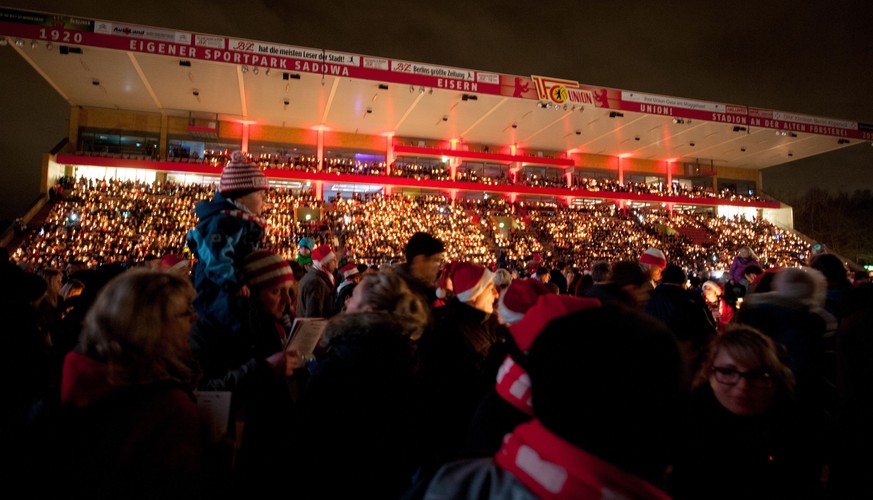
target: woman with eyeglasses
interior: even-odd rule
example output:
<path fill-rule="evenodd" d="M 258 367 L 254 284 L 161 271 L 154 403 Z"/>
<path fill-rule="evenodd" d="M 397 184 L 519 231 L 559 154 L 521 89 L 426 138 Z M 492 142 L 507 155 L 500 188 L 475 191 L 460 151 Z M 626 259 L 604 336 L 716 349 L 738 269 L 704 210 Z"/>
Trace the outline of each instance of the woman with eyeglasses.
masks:
<path fill-rule="evenodd" d="M 198 374 L 188 341 L 188 334 L 197 318 L 192 306 L 195 292 L 189 281 L 176 275 L 143 269 L 126 271 L 111 280 L 100 293 L 86 315 L 77 349 L 65 357 L 60 392 L 60 403 L 34 423 L 35 441 L 31 452 L 39 454 L 32 470 L 52 470 L 52 481 L 29 484 L 36 496 L 50 496 L 59 492 L 79 498 L 194 498 L 203 493 L 203 458 L 206 445 L 203 422 L 192 392 Z"/>
<path fill-rule="evenodd" d="M 734 325 L 710 344 L 707 357 L 695 377 L 682 439 L 676 445 L 673 469 L 669 479 L 670 493 L 675 499 L 754 498 L 778 499 L 821 498 L 825 495 L 822 483 L 824 422 L 819 422 L 794 402 L 794 378 L 788 367 L 781 362 L 773 342 L 759 331 L 745 325 Z"/>

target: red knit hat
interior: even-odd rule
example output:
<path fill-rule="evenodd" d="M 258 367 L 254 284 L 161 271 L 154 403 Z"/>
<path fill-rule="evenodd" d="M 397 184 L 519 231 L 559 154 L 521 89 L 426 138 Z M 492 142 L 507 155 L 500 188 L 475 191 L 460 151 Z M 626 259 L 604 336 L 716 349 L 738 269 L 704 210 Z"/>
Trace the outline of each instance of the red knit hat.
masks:
<path fill-rule="evenodd" d="M 551 321 L 577 311 L 600 306 L 600 300 L 592 298 L 586 298 L 549 293 L 539 297 L 534 305 L 529 309 L 522 319 L 510 326 L 510 331 L 518 346 L 525 352 L 529 349 L 535 339 L 546 327 Z"/>
<path fill-rule="evenodd" d="M 356 265 L 352 262 L 349 262 L 339 270 L 342 274 L 344 279 L 347 279 L 354 275 L 358 274 L 358 270 Z"/>
<path fill-rule="evenodd" d="M 323 265 L 333 260 L 336 256 L 331 246 L 327 244 L 324 244 L 317 247 L 313 250 L 311 255 L 313 261 L 318 262 Z"/>
<path fill-rule="evenodd" d="M 663 269 L 666 268 L 667 262 L 666 258 L 663 252 L 656 248 L 650 248 L 641 255 L 639 263 L 646 264 Z"/>
<path fill-rule="evenodd" d="M 257 250 L 248 255 L 244 260 L 243 269 L 247 286 L 255 288 L 263 288 L 275 286 L 281 283 L 289 281 L 294 281 L 294 275 L 287 261 L 281 257 L 267 250 Z"/>
<path fill-rule="evenodd" d="M 498 304 L 498 313 L 503 323 L 510 324 L 514 324 L 523 318 L 525 314 L 537 301 L 540 296 L 551 293 L 551 290 L 538 280 L 530 278 L 519 279 L 513 280 L 508 287 L 501 295 Z"/>
<path fill-rule="evenodd" d="M 447 290 L 451 290 L 461 302 L 469 302 L 478 296 L 492 281 L 493 273 L 483 266 L 467 262 L 457 262 L 449 264 L 445 267 L 440 278 L 440 284 L 436 294 L 440 298 L 445 298 Z"/>
<path fill-rule="evenodd" d="M 253 163 L 247 160 L 245 154 L 241 151 L 234 151 L 229 162 L 222 171 L 220 179 L 219 192 L 225 196 L 232 195 L 239 196 L 248 192 L 268 189 L 268 181 L 264 173 Z"/>

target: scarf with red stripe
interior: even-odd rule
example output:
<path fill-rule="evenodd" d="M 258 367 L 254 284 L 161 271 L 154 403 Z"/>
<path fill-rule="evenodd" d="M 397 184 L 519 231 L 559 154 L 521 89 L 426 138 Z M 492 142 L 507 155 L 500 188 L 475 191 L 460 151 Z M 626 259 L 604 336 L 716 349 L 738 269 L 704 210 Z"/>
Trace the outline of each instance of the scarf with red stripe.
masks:
<path fill-rule="evenodd" d="M 529 415 L 533 415 L 533 408 L 531 402 L 531 386 L 529 376 L 524 369 L 508 355 L 498 370 L 497 377 L 496 392 L 505 400 L 520 410 Z"/>
<path fill-rule="evenodd" d="M 252 222 L 263 228 L 267 228 L 267 224 L 266 220 L 249 212 L 238 210 L 228 209 L 226 210 L 222 210 L 222 213 L 245 220 Z"/>
<path fill-rule="evenodd" d="M 510 472 L 533 493 L 543 499 L 638 499 L 669 500 L 669 496 L 649 483 L 602 460 L 574 446 L 550 431 L 536 419 L 521 425 L 505 438 L 503 445 L 495 457 L 496 464 Z"/>

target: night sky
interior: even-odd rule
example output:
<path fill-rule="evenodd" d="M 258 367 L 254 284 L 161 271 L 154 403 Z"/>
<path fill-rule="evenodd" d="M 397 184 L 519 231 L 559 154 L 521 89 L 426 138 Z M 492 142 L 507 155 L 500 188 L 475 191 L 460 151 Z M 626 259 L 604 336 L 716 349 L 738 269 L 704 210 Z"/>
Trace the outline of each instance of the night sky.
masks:
<path fill-rule="evenodd" d="M 4 6 L 208 33 L 520 75 L 538 74 L 577 80 L 582 83 L 873 123 L 873 2 L 857 0 L 818 2 L 778 1 L 741 2 L 749 8 L 694 1 L 664 2 L 591 2 L 560 0 L 529 2 L 452 0 L 363 2 L 266 0 L 239 2 L 201 0 L 129 2 L 107 1 L 57 2 L 33 0 L 0 0 Z M 68 107 L 21 58 L 8 49 L 0 50 L 0 99 L 5 111 L 16 118 L 15 126 L 3 119 L 0 167 L 3 177 L 39 165 L 39 158 L 65 135 Z M 764 191 L 801 192 L 815 186 L 836 190 L 873 189 L 873 148 L 868 142 L 845 150 L 766 169 Z M 35 198 L 39 181 L 23 179 L 15 193 L 0 192 L 0 209 L 8 209 L 9 196 Z M 10 134 L 28 137 L 12 141 Z"/>

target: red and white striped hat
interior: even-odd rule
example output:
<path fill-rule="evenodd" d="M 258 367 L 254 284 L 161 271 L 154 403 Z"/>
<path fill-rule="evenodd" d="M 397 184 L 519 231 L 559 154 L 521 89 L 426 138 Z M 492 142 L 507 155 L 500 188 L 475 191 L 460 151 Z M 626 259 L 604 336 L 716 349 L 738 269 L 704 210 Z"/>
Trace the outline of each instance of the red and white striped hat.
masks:
<path fill-rule="evenodd" d="M 248 255 L 244 260 L 243 267 L 244 274 L 247 285 L 253 288 L 264 288 L 274 286 L 287 281 L 294 281 L 294 276 L 289 264 L 285 259 L 267 250 L 257 250 Z"/>
<path fill-rule="evenodd" d="M 641 255 L 639 263 L 646 264 L 663 269 L 666 268 L 667 262 L 666 258 L 663 252 L 656 248 L 649 248 Z"/>
<path fill-rule="evenodd" d="M 234 151 L 231 156 L 230 162 L 223 168 L 220 179 L 219 192 L 225 196 L 239 196 L 256 190 L 268 190 L 268 181 L 264 173 L 253 163 L 247 160 L 245 154 L 241 151 Z"/>

